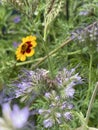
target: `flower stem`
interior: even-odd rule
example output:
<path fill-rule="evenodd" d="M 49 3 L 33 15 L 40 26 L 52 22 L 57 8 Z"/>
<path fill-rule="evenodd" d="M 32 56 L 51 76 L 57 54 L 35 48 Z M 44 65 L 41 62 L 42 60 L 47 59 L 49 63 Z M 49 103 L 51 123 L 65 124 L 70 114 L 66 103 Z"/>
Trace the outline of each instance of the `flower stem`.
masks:
<path fill-rule="evenodd" d="M 43 61 L 47 59 L 47 56 L 44 57 L 38 58 L 34 60 L 30 60 L 30 61 L 24 61 L 24 62 L 15 63 L 15 66 L 22 66 L 22 65 L 31 64 L 31 63 L 37 62 L 37 64 L 30 68 L 33 68 L 39 65 L 40 63 L 42 63 Z M 81 54 L 81 50 L 77 50 L 78 51 L 70 52 L 67 54 L 68 56 L 75 55 L 75 54 Z M 51 55 L 50 56 L 55 56 L 55 55 L 53 55 L 54 53 L 51 53 L 51 52 L 49 54 L 51 53 Z M 39 64 L 38 63 L 39 63 Z"/>
<path fill-rule="evenodd" d="M 48 61 L 48 66 L 51 76 L 52 79 L 54 75 L 53 72 L 52 64 L 49 53 L 46 43 L 47 37 L 47 28 L 48 26 L 47 23 L 44 29 L 44 39 L 43 37 L 44 43 L 43 42 L 44 46 L 44 50 L 45 50 Z"/>
<path fill-rule="evenodd" d="M 33 63 L 37 61 L 37 63 L 31 66 L 33 67 L 30 68 L 36 68 L 36 66 L 37 66 L 47 59 L 48 57 L 53 55 L 55 53 L 61 48 L 70 43 L 73 39 L 69 38 L 71 39 L 69 39 L 61 44 L 58 48 L 56 48 L 52 51 L 49 53 L 47 53 L 49 54 L 45 56 L 34 60 L 26 61 L 18 63 L 16 63 L 16 66 L 21 66 L 27 64 Z M 66 55 L 69 55 L 80 54 L 81 52 L 81 50 L 79 50 L 77 51 L 71 52 Z"/>
<path fill-rule="evenodd" d="M 97 95 L 98 87 L 98 82 L 97 82 L 94 90 L 90 101 L 86 115 L 86 124 L 88 124 L 88 122 L 91 111 L 93 104 L 93 103 L 95 99 L 96 93 Z"/>
<path fill-rule="evenodd" d="M 89 97 L 92 84 L 91 80 L 92 78 L 91 74 L 92 76 L 92 64 L 93 60 L 93 56 L 90 52 L 90 56 L 89 69 L 89 79 L 88 88 L 88 92 L 86 97 L 86 101 L 87 101 Z"/>
<path fill-rule="evenodd" d="M 31 60 L 22 62 L 16 63 L 15 67 L 16 66 L 20 66 L 28 64 L 33 63 L 37 61 L 37 62 L 43 59 L 44 58 L 36 58 L 38 59 L 33 60 L 35 59 Z"/>
<path fill-rule="evenodd" d="M 88 94 L 90 91 L 91 84 L 91 80 L 92 76 L 91 78 L 92 70 L 92 66 L 93 58 L 92 54 L 90 54 L 90 58 L 89 69 L 89 90 Z M 89 97 L 89 94 L 88 95 Z"/>
<path fill-rule="evenodd" d="M 47 53 L 49 54 L 44 57 L 34 65 L 31 67 L 34 68 L 40 64 L 50 56 L 57 52 L 58 50 L 62 48 L 73 40 L 71 37 L 70 39 L 69 39 L 61 44 L 60 46 L 56 48 L 52 51 L 49 53 Z"/>
<path fill-rule="evenodd" d="M 62 48 L 66 45 L 70 43 L 72 41 L 78 37 L 78 35 L 76 35 L 76 37 L 71 38 L 73 37 L 68 38 L 65 42 L 61 43 L 60 46 L 59 46 L 49 53 L 49 54 L 42 58 L 39 59 L 41 60 L 38 60 L 38 62 L 36 64 L 32 65 L 32 68 L 34 68 L 45 60 L 50 56 L 57 52 L 60 48 Z M 31 63 L 35 62 L 35 60 L 30 60 L 32 61 L 21 62 L 23 63 L 17 63 L 16 66 L 19 66 Z M 90 28 L 95 24 L 98 22 L 94 22 L 94 23 L 88 26 L 84 29 L 84 31 Z M 45 35 L 44 33 L 44 40 L 46 36 L 46 27 L 44 30 Z"/>
<path fill-rule="evenodd" d="M 87 127 L 89 119 L 91 112 L 91 111 L 95 98 L 96 95 L 98 90 L 98 82 L 97 82 L 94 90 L 90 101 L 89 104 L 87 112 L 86 112 L 85 125 L 84 124 L 81 128 L 81 130 L 88 130 L 88 127 Z"/>

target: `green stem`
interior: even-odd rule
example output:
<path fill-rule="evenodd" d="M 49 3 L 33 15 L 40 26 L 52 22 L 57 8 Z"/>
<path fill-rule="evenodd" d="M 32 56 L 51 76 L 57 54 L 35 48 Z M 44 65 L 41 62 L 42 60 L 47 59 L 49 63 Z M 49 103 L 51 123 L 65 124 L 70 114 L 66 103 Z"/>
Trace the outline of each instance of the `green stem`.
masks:
<path fill-rule="evenodd" d="M 34 68 L 40 64 L 50 56 L 57 52 L 60 48 L 62 48 L 73 40 L 74 39 L 69 38 L 71 39 L 69 39 L 61 44 L 60 46 L 52 51 L 47 55 L 44 57 L 34 65 L 31 67 Z"/>
<path fill-rule="evenodd" d="M 41 62 L 40 63 L 44 61 L 46 56 L 44 57 L 43 57 L 33 60 L 23 62 L 17 63 L 16 62 L 16 66 L 21 66 L 27 64 L 33 63 L 37 61 L 37 62 Z M 77 54 L 81 54 L 81 50 L 76 50 L 78 51 L 70 52 L 67 54 L 69 56 Z M 50 56 L 56 56 L 52 54 L 51 54 Z M 50 51 L 49 55 L 51 53 Z"/>
<path fill-rule="evenodd" d="M 88 124 L 88 122 L 90 115 L 91 111 L 95 98 L 96 95 L 98 90 L 98 82 L 97 82 L 94 90 L 90 101 L 86 115 L 86 124 Z"/>
<path fill-rule="evenodd" d="M 72 41 L 79 36 L 77 35 L 76 37 L 72 38 L 70 37 L 69 39 L 62 43 L 60 45 L 58 48 L 56 48 L 47 55 L 44 57 L 40 59 L 42 60 L 38 60 L 38 62 L 31 67 L 34 68 L 45 60 L 50 56 L 57 52 L 58 50 L 66 45 Z M 17 63 L 16 66 L 24 65 L 27 64 L 32 63 L 36 60 L 32 60 L 30 61 L 23 62 L 21 63 Z M 95 25 L 97 22 L 94 22 L 94 23 L 85 28 L 84 30 L 86 30 L 91 27 Z M 46 27 L 44 31 L 45 32 L 44 36 L 44 40 L 46 36 Z"/>
<path fill-rule="evenodd" d="M 34 68 L 40 64 L 48 58 L 48 56 L 51 56 L 58 51 L 58 50 L 66 45 L 72 41 L 72 39 L 68 39 L 67 41 L 63 43 L 57 48 L 52 51 L 47 55 L 44 57 L 33 60 L 23 62 L 17 63 L 16 62 L 16 66 L 21 66 L 27 64 L 34 63 L 36 61 L 38 62 L 31 67 Z M 71 52 L 66 55 L 69 55 L 80 54 L 81 52 L 81 50 L 79 50 L 77 51 Z"/>
<path fill-rule="evenodd" d="M 93 58 L 92 54 L 90 54 L 90 58 L 89 71 L 89 93 L 90 91 L 91 84 L 91 80 L 92 76 L 91 78 L 92 72 L 92 64 Z M 89 97 L 89 94 L 88 95 Z"/>
<path fill-rule="evenodd" d="M 88 92 L 86 97 L 86 101 L 87 101 L 89 97 L 92 84 L 91 79 L 92 79 L 91 74 L 92 76 L 92 64 L 93 60 L 93 56 L 90 52 L 90 56 L 89 69 L 89 79 L 88 88 Z"/>
<path fill-rule="evenodd" d="M 15 67 L 16 66 L 20 66 L 28 64 L 33 63 L 36 61 L 39 61 L 43 59 L 44 58 L 38 58 L 38 59 L 27 61 L 16 63 Z"/>
<path fill-rule="evenodd" d="M 44 31 L 44 35 L 43 40 L 46 41 L 47 35 L 47 31 L 46 33 L 47 27 L 49 25 L 45 25 Z"/>
<path fill-rule="evenodd" d="M 88 109 L 86 115 L 85 121 L 85 125 L 83 125 L 81 130 L 88 130 L 87 125 L 88 127 L 89 116 L 90 118 L 91 111 L 95 98 L 96 95 L 98 90 L 98 82 L 97 82 L 94 90 L 90 101 L 89 104 Z"/>
<path fill-rule="evenodd" d="M 46 46 L 44 42 L 44 46 L 46 54 L 48 61 L 48 66 L 51 76 L 51 78 L 53 78 L 53 74 L 52 63 L 48 52 L 48 48 Z"/>
<path fill-rule="evenodd" d="M 46 44 L 47 34 L 47 29 L 48 25 L 46 25 L 44 29 L 44 39 L 43 37 L 44 43 L 44 50 L 45 50 L 48 61 L 48 66 L 51 76 L 52 79 L 53 77 L 53 72 L 52 63 L 50 58 L 48 49 Z"/>

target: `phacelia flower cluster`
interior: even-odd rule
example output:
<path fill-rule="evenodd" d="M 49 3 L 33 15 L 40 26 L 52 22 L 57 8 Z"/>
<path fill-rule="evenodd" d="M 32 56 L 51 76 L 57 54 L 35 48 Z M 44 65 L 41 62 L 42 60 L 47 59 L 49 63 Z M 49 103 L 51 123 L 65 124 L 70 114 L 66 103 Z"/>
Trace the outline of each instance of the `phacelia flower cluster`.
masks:
<path fill-rule="evenodd" d="M 49 128 L 53 126 L 54 125 L 58 124 L 59 125 L 63 124 L 71 120 L 72 118 L 71 110 L 75 107 L 74 106 L 73 104 L 68 102 L 67 99 L 64 100 L 61 95 L 57 94 L 57 92 L 53 90 L 53 91 L 49 93 L 45 93 L 46 101 L 50 103 L 48 105 L 47 103 L 48 109 L 44 109 L 44 108 L 38 110 L 40 111 L 38 111 L 40 115 L 44 117 L 43 124 L 43 125 L 45 128 Z"/>
<path fill-rule="evenodd" d="M 47 76 L 48 72 L 47 70 L 43 69 L 36 69 L 35 71 L 23 69 L 22 68 L 21 73 L 23 74 L 18 76 L 18 80 L 15 80 L 12 84 L 13 87 L 14 85 L 15 89 L 15 97 L 17 98 L 21 96 L 21 97 L 25 97 L 24 99 L 30 98 L 28 97 L 31 96 L 32 96 L 32 99 L 35 99 L 39 94 L 43 92 L 44 88 L 44 86 L 43 82 L 44 83 L 43 81 L 46 76 Z M 43 87 L 41 87 L 42 85 Z"/>
<path fill-rule="evenodd" d="M 15 98 L 22 97 L 24 100 L 29 98 L 31 96 L 33 101 L 38 95 L 39 97 L 40 93 L 41 95 L 45 93 L 45 92 L 50 90 L 50 89 L 54 89 L 54 88 L 60 91 L 61 93 L 62 98 L 73 98 L 75 91 L 74 86 L 78 84 L 81 84 L 82 82 L 82 80 L 78 73 L 76 75 L 75 73 L 75 69 L 73 69 L 69 71 L 65 68 L 63 70 L 58 72 L 54 79 L 50 79 L 49 76 L 49 71 L 44 69 L 37 69 L 34 71 L 30 70 L 22 69 L 20 73 L 22 73 L 18 76 L 18 80 L 12 81 L 14 82 L 10 85 L 14 87 L 14 96 Z M 50 85 L 50 88 L 49 87 Z"/>
<path fill-rule="evenodd" d="M 73 69 L 69 71 L 65 68 L 63 70 L 58 72 L 55 78 L 55 82 L 57 86 L 57 91 L 55 90 L 49 91 L 51 92 L 46 92 L 45 95 L 46 100 L 47 104 L 47 108 L 48 109 L 44 108 L 39 109 L 39 113 L 42 117 L 43 115 L 44 120 L 43 121 L 43 125 L 45 128 L 49 128 L 57 124 L 59 125 L 63 125 L 63 124 L 68 122 L 69 121 L 73 118 L 72 111 L 72 110 L 74 107 L 74 105 L 72 103 L 72 99 L 74 96 L 75 91 L 74 86 L 78 84 L 81 84 L 82 82 L 82 80 L 78 73 L 76 75 L 75 73 L 75 69 Z"/>
<path fill-rule="evenodd" d="M 40 96 L 44 98 L 47 105 L 46 106 L 48 107 L 39 108 L 38 112 L 39 114 L 39 116 L 41 116 L 43 120 L 43 125 L 45 128 L 49 128 L 52 127 L 57 124 L 58 125 L 64 125 L 62 124 L 69 122 L 72 118 L 73 120 L 72 110 L 74 109 L 74 105 L 72 102 L 73 97 L 74 99 L 75 90 L 74 86 L 78 85 L 76 84 L 80 84 L 83 82 L 81 78 L 78 73 L 75 73 L 75 69 L 68 70 L 65 68 L 63 68 L 63 70 L 57 72 L 57 73 L 53 80 L 49 78 L 49 71 L 48 71 L 44 69 L 36 69 L 35 71 L 31 70 L 22 69 L 21 72 L 22 74 L 19 75 L 17 80 L 15 80 L 12 84 L 15 88 L 15 98 L 21 97 L 22 101 L 29 99 L 33 101 L 39 97 Z M 51 84 L 52 86 L 51 90 L 48 86 L 48 84 Z"/>
<path fill-rule="evenodd" d="M 79 42 L 85 42 L 87 40 L 94 41 L 98 41 L 98 23 L 96 22 L 86 28 L 84 29 L 81 28 L 76 30 L 75 31 L 71 33 L 72 38 L 76 37 L 77 38 Z"/>
<path fill-rule="evenodd" d="M 75 91 L 74 86 L 78 84 L 81 84 L 82 82 L 82 80 L 78 73 L 75 74 L 75 69 L 67 70 L 65 67 L 63 70 L 58 72 L 56 76 L 56 80 L 55 78 L 58 87 L 60 90 L 64 90 L 64 96 L 68 97 L 69 98 L 73 98 Z"/>

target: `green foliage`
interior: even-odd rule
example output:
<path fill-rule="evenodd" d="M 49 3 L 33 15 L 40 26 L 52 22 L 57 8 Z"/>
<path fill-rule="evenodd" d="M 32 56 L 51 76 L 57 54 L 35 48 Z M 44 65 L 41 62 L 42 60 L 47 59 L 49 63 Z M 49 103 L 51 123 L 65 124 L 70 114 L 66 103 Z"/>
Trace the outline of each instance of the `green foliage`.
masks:
<path fill-rule="evenodd" d="M 16 79 L 19 71 L 22 67 L 31 69 L 40 68 L 44 68 L 48 70 L 55 76 L 58 71 L 65 67 L 69 69 L 77 67 L 77 71 L 83 79 L 83 84 L 76 87 L 76 91 L 73 103 L 74 103 L 76 107 L 76 111 L 83 114 L 82 118 L 85 118 L 88 105 L 96 83 L 98 80 L 98 38 L 91 40 L 90 38 L 95 37 L 94 32 L 95 26 L 98 32 L 98 17 L 98 0 L 69 0 L 69 20 L 67 20 L 66 5 L 66 0 L 39 0 L 41 1 L 35 0 L 1 0 L 0 9 L 0 84 L 6 84 L 6 87 L 10 81 Z M 13 43 L 20 44 L 23 37 L 29 35 L 36 35 L 38 44 L 36 50 L 35 48 L 35 53 L 34 57 L 29 58 L 23 63 L 16 61 L 15 53 L 17 48 L 18 47 L 14 47 Z M 98 128 L 98 121 L 97 117 L 98 113 L 98 95 L 96 95 L 96 99 L 93 106 L 90 116 L 88 124 L 89 126 Z M 30 107 L 31 110 L 36 109 L 43 108 L 47 108 L 47 104 L 43 96 L 42 92 L 40 97 L 37 98 Z M 43 128 L 41 116 L 37 115 L 37 129 L 46 130 Z M 71 124 L 74 128 L 79 127 L 80 123 L 77 118 L 81 115 L 77 115 Z M 59 130 L 67 129 L 69 130 L 68 126 L 60 126 Z M 14 19 L 18 16 L 21 20 L 17 23 L 14 22 Z M 50 129 L 53 130 L 57 130 L 59 126 L 56 126 Z M 75 35 L 74 41 L 71 35 L 72 31 Z M 88 35 L 88 30 L 92 31 L 91 34 L 93 36 Z M 80 116 L 80 120 L 84 121 Z M 67 40 L 66 39 L 70 40 L 65 44 Z M 78 29 L 79 33 L 76 33 Z M 79 39 L 81 35 L 82 39 Z M 51 76 L 50 80 L 53 78 Z M 98 34 L 95 36 L 98 37 Z"/>

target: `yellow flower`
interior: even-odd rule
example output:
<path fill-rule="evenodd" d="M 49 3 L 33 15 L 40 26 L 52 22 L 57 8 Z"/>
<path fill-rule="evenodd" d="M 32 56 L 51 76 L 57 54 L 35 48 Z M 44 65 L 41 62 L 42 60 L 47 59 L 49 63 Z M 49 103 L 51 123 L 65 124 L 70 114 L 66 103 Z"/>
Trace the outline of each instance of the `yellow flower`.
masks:
<path fill-rule="evenodd" d="M 34 36 L 28 36 L 24 38 L 23 37 L 22 42 L 18 47 L 16 51 L 16 56 L 17 60 L 24 61 L 26 60 L 26 57 L 30 57 L 34 55 L 35 52 L 34 47 L 36 47 L 37 43 L 36 41 L 36 37 Z"/>

